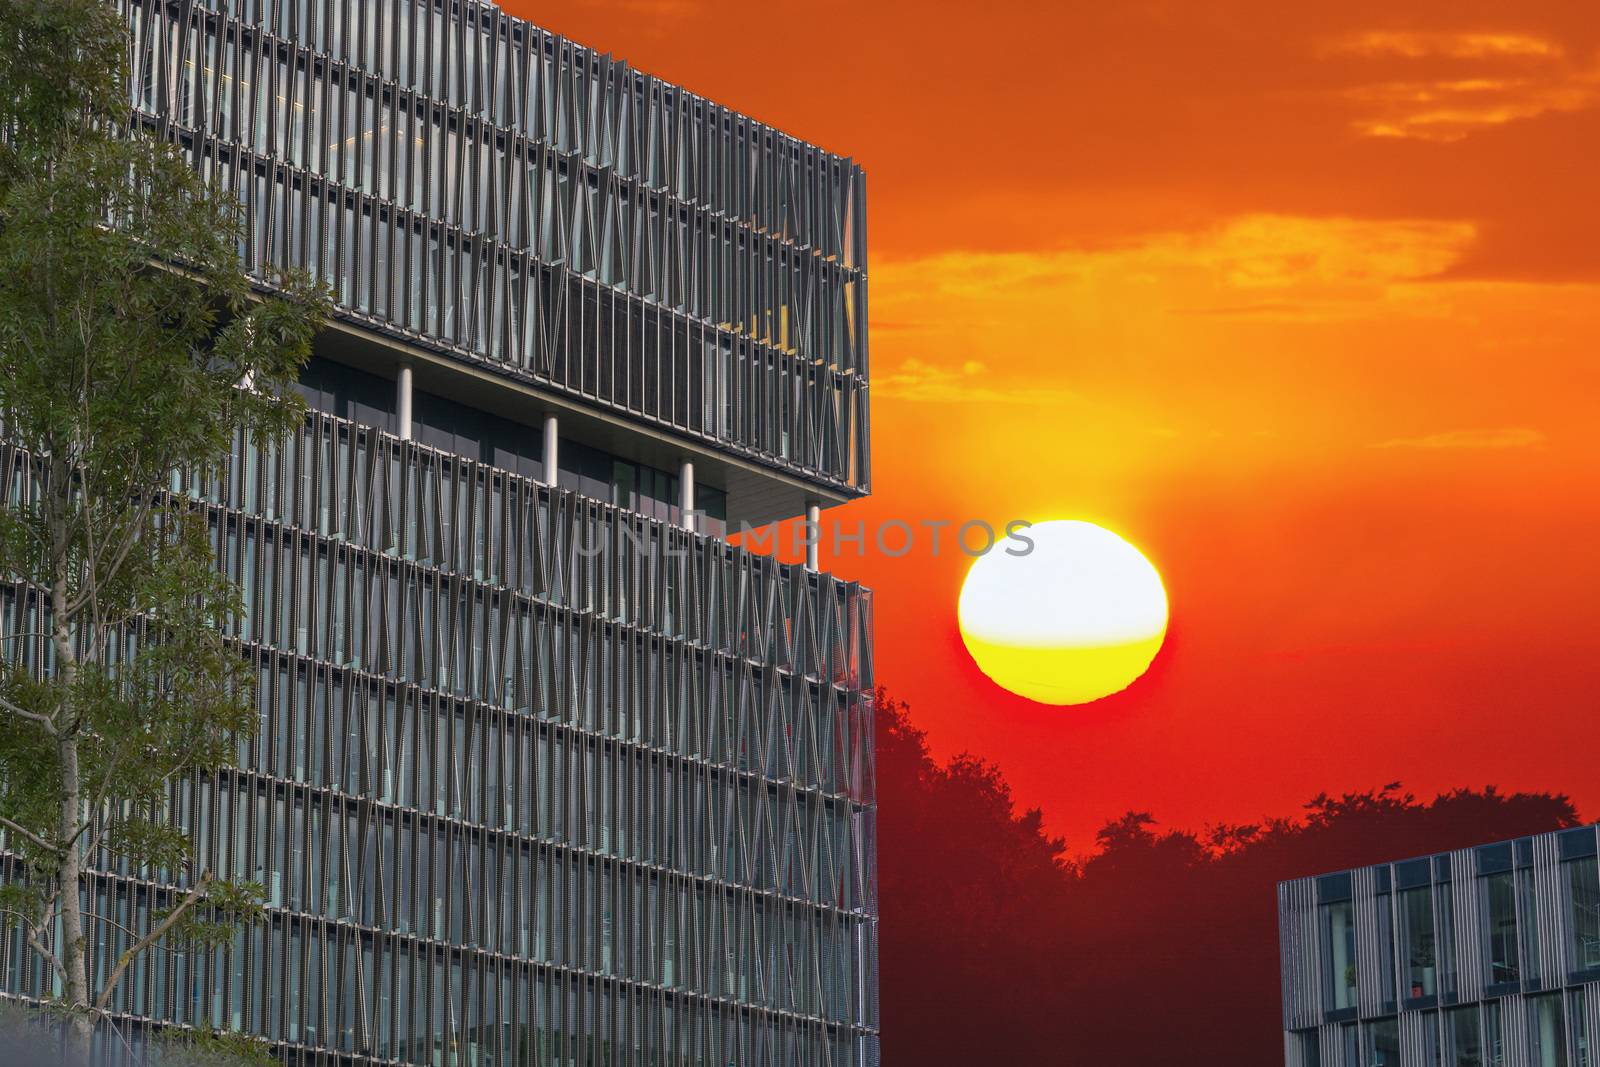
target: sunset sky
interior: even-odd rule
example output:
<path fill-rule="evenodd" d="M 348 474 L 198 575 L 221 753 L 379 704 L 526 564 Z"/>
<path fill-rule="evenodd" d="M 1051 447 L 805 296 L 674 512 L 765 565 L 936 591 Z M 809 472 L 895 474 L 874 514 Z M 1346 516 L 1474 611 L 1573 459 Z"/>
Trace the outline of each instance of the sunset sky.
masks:
<path fill-rule="evenodd" d="M 1326 3 L 911 3 L 505 0 L 505 8 L 862 163 L 869 174 L 874 496 L 828 519 L 1089 519 L 1121 532 L 1161 568 L 1171 602 L 1171 636 L 1150 674 L 1122 695 L 1078 709 L 1045 708 L 1001 692 L 970 664 L 955 626 L 963 557 L 824 558 L 824 566 L 877 589 L 877 675 L 912 711 L 941 756 L 967 750 L 996 762 L 1018 794 L 1081 850 L 1102 822 L 1132 808 L 1183 828 L 1294 812 L 1311 794 L 1403 782 L 1420 793 L 1469 784 L 1571 792 L 1588 818 L 1600 815 L 1594 732 L 1600 684 L 1600 210 L 1600 7 L 1576 3 Z"/>

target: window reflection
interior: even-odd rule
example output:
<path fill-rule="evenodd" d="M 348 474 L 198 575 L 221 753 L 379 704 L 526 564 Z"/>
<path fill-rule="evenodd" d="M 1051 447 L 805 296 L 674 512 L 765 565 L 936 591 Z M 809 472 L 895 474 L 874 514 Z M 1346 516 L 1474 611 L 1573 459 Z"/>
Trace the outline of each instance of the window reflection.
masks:
<path fill-rule="evenodd" d="M 1487 910 L 1489 946 L 1489 979 L 1491 983 L 1508 983 L 1518 981 L 1520 973 L 1518 962 L 1518 926 L 1513 875 L 1508 871 L 1488 875 L 1483 879 Z"/>
<path fill-rule="evenodd" d="M 1486 1058 L 1485 1067 L 1506 1067 L 1507 1059 L 1502 1018 L 1502 1007 L 1499 1001 L 1492 1001 L 1482 1005 L 1483 1029 Z"/>
<path fill-rule="evenodd" d="M 1400 1067 L 1400 1049 L 1398 1027 L 1398 1021 L 1394 1019 L 1386 1019 L 1366 1024 L 1366 1067 Z"/>
<path fill-rule="evenodd" d="M 1584 1002 L 1584 994 L 1580 991 L 1574 991 L 1569 994 L 1568 1014 L 1571 1024 L 1574 1067 L 1591 1067 L 1588 1020 Z"/>
<path fill-rule="evenodd" d="M 1532 1067 L 1568 1067 L 1562 1001 L 1559 994 L 1536 997 L 1531 1002 L 1530 1024 L 1533 1053 Z"/>
<path fill-rule="evenodd" d="M 1446 1062 L 1452 1067 L 1484 1067 L 1482 1035 L 1480 1031 L 1479 1014 L 1477 1007 L 1454 1009 L 1447 1014 L 1446 1032 L 1449 1044 L 1449 1058 Z"/>
<path fill-rule="evenodd" d="M 1300 1035 L 1300 1061 L 1301 1067 L 1321 1067 L 1321 1058 L 1318 1032 L 1312 1030 Z"/>
<path fill-rule="evenodd" d="M 1600 867 L 1593 856 L 1570 861 L 1566 864 L 1568 880 L 1572 937 L 1572 965 L 1579 970 L 1600 968 Z"/>

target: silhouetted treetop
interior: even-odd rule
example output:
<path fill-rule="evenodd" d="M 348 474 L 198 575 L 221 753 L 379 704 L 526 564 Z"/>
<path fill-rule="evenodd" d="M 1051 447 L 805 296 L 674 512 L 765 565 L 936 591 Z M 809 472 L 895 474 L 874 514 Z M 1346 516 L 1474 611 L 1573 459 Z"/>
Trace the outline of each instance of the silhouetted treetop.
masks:
<path fill-rule="evenodd" d="M 1365 791 L 1316 794 L 1298 815 L 1191 830 L 1163 827 L 1151 811 L 1130 811 L 1102 826 L 1089 854 L 1068 855 L 1065 842 L 1047 833 L 1038 809 L 1018 813 L 1011 790 L 997 766 L 965 753 L 940 766 L 907 707 L 879 689 L 877 710 L 883 1062 L 927 1066 L 975 1063 L 1166 1065 L 1276 1065 L 1282 1062 L 1275 895 L 1280 880 L 1433 853 L 1575 825 L 1579 815 L 1566 794 L 1503 793 L 1494 787 L 1450 790 L 1424 802 L 1394 781 Z M 1164 1004 L 1159 1026 L 1136 1023 L 1137 1005 Z"/>

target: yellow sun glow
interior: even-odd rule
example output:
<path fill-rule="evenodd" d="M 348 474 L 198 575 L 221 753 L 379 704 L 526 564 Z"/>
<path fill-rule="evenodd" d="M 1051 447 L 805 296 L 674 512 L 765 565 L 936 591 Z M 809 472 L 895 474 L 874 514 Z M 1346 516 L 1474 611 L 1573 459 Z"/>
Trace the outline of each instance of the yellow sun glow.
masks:
<path fill-rule="evenodd" d="M 1055 705 L 1083 704 L 1123 690 L 1145 672 L 1164 642 L 1168 617 L 1167 597 L 1158 572 L 1138 550 L 1114 533 L 1088 522 L 1060 520 L 1035 524 L 1026 533 L 1035 546 L 1027 555 L 1014 555 L 999 547 L 974 561 L 961 590 L 958 613 L 960 628 L 966 647 L 981 670 L 1003 688 L 1038 702 Z"/>

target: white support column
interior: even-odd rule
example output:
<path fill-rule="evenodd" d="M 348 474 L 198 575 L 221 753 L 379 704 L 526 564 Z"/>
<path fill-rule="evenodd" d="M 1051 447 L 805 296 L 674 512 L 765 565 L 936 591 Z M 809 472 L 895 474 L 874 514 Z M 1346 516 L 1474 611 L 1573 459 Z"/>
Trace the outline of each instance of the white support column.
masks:
<path fill-rule="evenodd" d="M 545 484 L 553 487 L 558 484 L 559 466 L 559 421 L 557 415 L 547 413 L 543 426 L 543 444 L 542 453 L 543 475 Z"/>
<path fill-rule="evenodd" d="M 686 460 L 681 463 L 680 474 L 680 518 L 682 526 L 692 532 L 695 528 L 695 519 L 693 514 L 695 507 L 695 476 L 693 462 Z"/>
<path fill-rule="evenodd" d="M 413 371 L 410 362 L 402 362 L 399 367 L 397 381 L 397 426 L 398 436 L 403 440 L 411 440 L 413 436 Z"/>
<path fill-rule="evenodd" d="M 820 517 L 821 509 L 819 504 L 815 502 L 808 502 L 806 512 L 806 519 L 809 536 L 806 553 L 806 568 L 812 571 L 819 571 L 819 548 L 821 536 Z"/>

